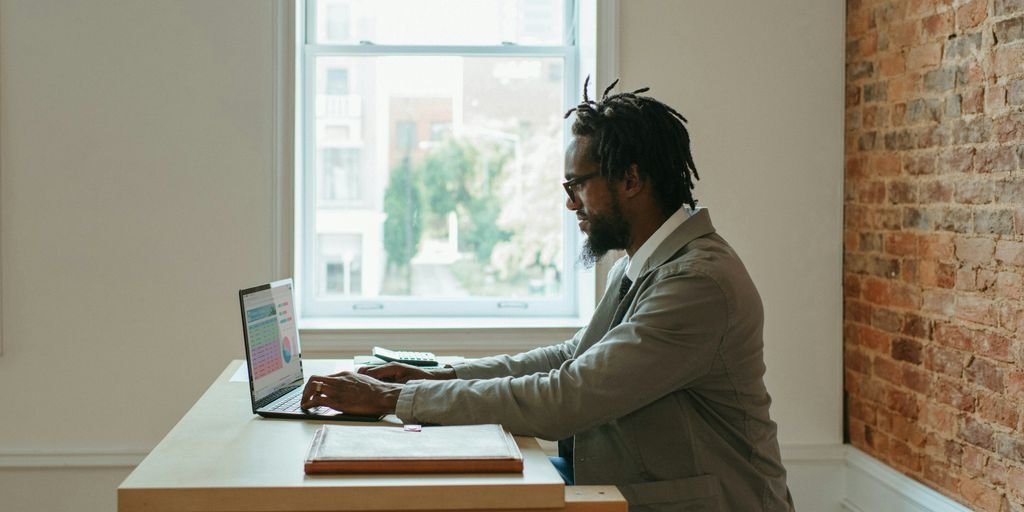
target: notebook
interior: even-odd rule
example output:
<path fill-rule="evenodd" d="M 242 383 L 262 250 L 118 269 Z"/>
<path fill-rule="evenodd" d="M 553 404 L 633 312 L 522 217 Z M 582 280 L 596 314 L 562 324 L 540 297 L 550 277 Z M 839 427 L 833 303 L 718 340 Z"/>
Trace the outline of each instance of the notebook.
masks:
<path fill-rule="evenodd" d="M 340 425 L 321 425 L 315 434 L 306 457 L 304 468 L 306 474 L 339 473 L 440 473 L 523 472 L 523 456 L 513 437 L 498 424 L 483 425 L 431 426 L 414 428 L 410 425 L 402 427 Z"/>
<path fill-rule="evenodd" d="M 252 409 L 254 413 L 264 417 L 281 418 L 323 419 L 349 421 L 379 421 L 381 416 L 360 416 L 347 414 L 324 407 L 307 410 L 300 409 L 301 398 L 304 382 L 298 333 L 294 316 L 294 304 L 293 283 L 290 278 L 239 291 L 246 360 L 248 368 Z"/>

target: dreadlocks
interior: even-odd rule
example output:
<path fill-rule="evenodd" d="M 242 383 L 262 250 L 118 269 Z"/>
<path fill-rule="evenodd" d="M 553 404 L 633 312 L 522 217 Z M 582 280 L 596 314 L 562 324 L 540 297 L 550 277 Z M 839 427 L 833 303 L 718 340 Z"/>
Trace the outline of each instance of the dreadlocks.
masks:
<path fill-rule="evenodd" d="M 687 120 L 673 108 L 651 97 L 639 95 L 648 91 L 648 87 L 609 96 L 618 79 L 605 89 L 600 101 L 590 100 L 587 93 L 589 76 L 584 83 L 583 101 L 564 115 L 566 119 L 575 111 L 577 117 L 572 126 L 572 135 L 592 138 L 587 157 L 600 164 L 600 174 L 611 181 L 621 179 L 631 164 L 637 164 L 640 173 L 650 179 L 659 208 L 668 216 L 684 204 L 695 209 L 697 201 L 692 197 L 693 179 L 699 179 L 690 148 L 689 136 L 684 124 Z"/>

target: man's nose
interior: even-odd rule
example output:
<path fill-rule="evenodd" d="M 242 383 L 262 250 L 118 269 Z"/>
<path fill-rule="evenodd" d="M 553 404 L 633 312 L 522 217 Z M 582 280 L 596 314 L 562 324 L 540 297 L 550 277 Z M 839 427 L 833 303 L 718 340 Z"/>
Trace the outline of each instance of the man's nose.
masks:
<path fill-rule="evenodd" d="M 581 206 L 577 197 L 574 201 L 574 199 L 567 196 L 565 205 L 568 210 L 573 211 L 579 210 Z"/>

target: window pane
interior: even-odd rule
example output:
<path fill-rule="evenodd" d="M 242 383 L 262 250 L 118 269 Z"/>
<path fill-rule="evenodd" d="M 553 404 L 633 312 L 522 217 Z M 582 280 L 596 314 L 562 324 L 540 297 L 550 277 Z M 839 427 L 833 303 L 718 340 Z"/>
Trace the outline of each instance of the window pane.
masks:
<path fill-rule="evenodd" d="M 496 45 L 507 42 L 525 45 L 563 45 L 563 29 L 564 9 L 563 0 L 317 0 L 318 21 L 315 41 L 326 44 L 357 44 L 365 40 L 377 44 L 402 45 Z"/>
<path fill-rule="evenodd" d="M 320 291 L 322 296 L 343 295 L 359 295 L 362 290 L 362 237 L 357 234 L 334 234 L 318 236 L 318 252 L 320 259 L 322 271 Z"/>
<path fill-rule="evenodd" d="M 362 173 L 359 160 L 360 152 L 359 148 L 324 146 L 320 152 L 320 176 L 319 197 L 324 202 L 339 202 L 349 205 L 356 205 L 360 203 L 361 185 L 360 181 Z M 330 128 L 327 132 L 327 141 L 343 135 L 331 135 Z"/>
<path fill-rule="evenodd" d="M 564 199 L 562 190 L 563 100 L 563 63 L 560 58 L 462 57 L 317 57 L 316 62 L 315 132 L 314 155 L 319 155 L 313 184 L 318 199 L 315 211 L 316 257 L 321 263 L 318 288 L 324 293 L 366 297 L 498 297 L 553 298 L 563 294 L 563 231 Z M 342 94 L 327 83 L 343 73 L 349 85 Z"/>

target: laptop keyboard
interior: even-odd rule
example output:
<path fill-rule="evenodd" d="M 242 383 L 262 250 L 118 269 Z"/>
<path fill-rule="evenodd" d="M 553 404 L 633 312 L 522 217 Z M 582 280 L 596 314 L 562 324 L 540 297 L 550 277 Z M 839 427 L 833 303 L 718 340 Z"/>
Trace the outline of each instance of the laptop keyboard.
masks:
<path fill-rule="evenodd" d="M 314 414 L 326 413 L 330 409 L 325 407 L 317 407 L 310 409 L 302 410 L 300 406 L 302 393 L 296 392 L 285 396 L 280 400 L 266 407 L 264 410 L 276 412 L 285 412 L 316 415 Z"/>

